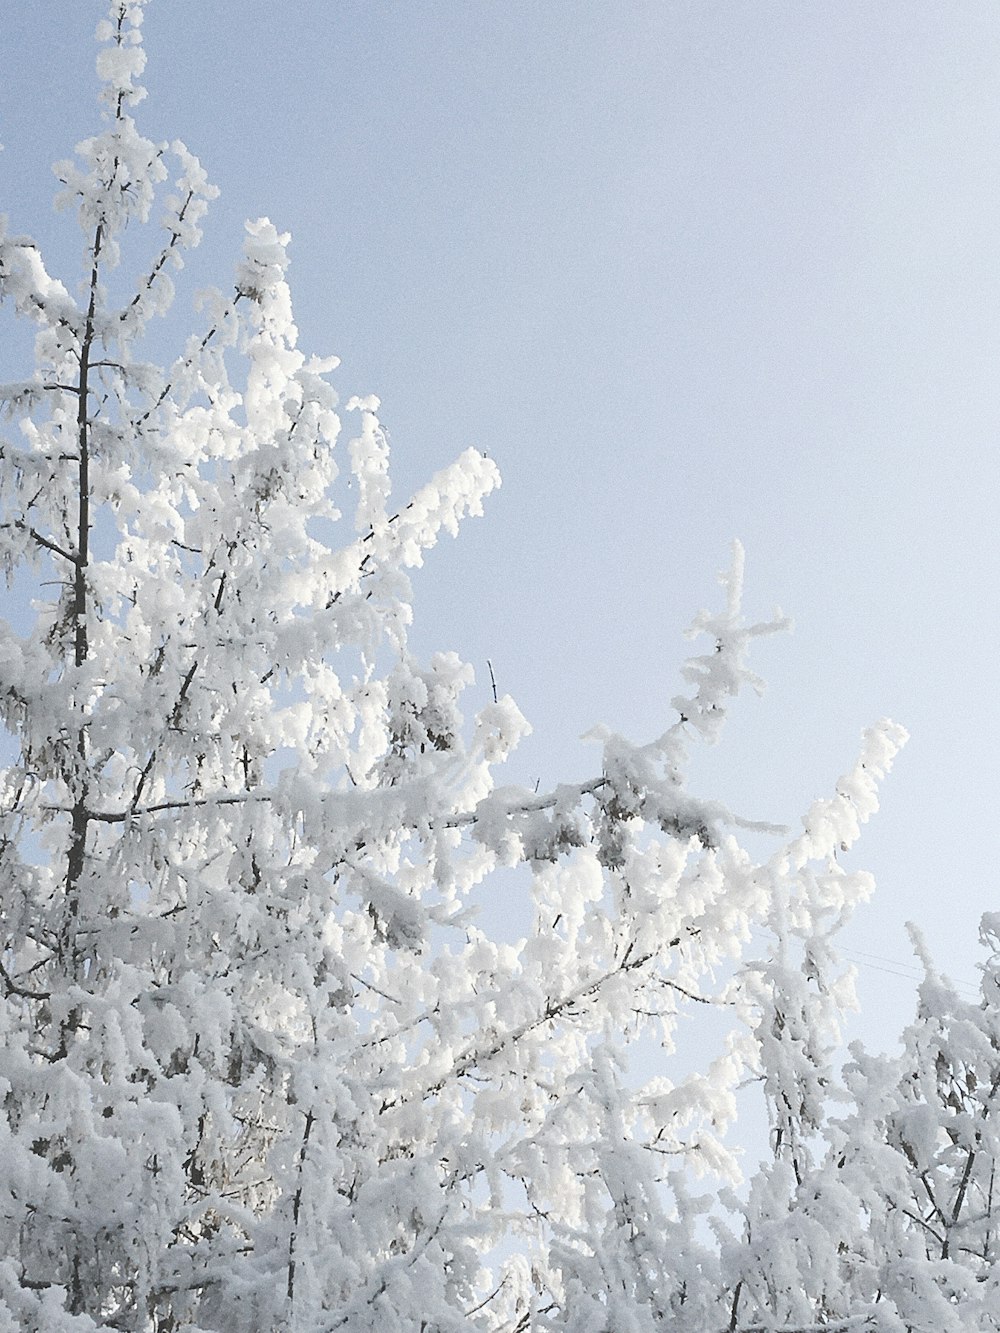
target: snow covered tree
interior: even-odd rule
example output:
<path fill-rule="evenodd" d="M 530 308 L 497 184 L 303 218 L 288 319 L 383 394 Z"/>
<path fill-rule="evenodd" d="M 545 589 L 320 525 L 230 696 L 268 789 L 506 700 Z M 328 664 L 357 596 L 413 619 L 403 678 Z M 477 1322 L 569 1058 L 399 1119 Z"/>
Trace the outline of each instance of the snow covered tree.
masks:
<path fill-rule="evenodd" d="M 781 1003 L 782 1023 L 769 1025 L 784 1054 L 764 1054 L 777 1108 L 774 1161 L 758 1171 L 745 1202 L 730 1201 L 745 1226 L 742 1237 L 726 1236 L 723 1246 L 723 1285 L 733 1293 L 729 1329 L 870 1329 L 890 1333 L 959 1333 L 1000 1329 L 996 1194 L 1000 1147 L 997 1129 L 1000 1085 L 1000 1014 L 997 985 L 1000 962 L 1000 918 L 992 912 L 982 918 L 982 941 L 990 950 L 978 1002 L 965 1001 L 936 972 L 916 931 L 913 936 L 926 970 L 915 1020 L 904 1032 L 901 1056 L 870 1055 L 857 1045 L 836 1089 L 827 1051 L 817 1050 L 796 1060 L 824 1025 L 798 1023 L 808 1006 Z M 839 1115 L 814 1094 L 824 1084 L 848 1108 Z M 798 1086 L 805 1094 L 797 1107 L 787 1094 Z M 770 994 L 804 994 L 800 983 Z"/>
<path fill-rule="evenodd" d="M 164 369 L 143 358 L 214 190 L 184 145 L 151 143 L 137 129 L 143 0 L 114 0 L 99 32 L 104 125 L 57 173 L 84 234 L 83 284 L 73 289 L 49 274 L 33 241 L 0 228 L 0 297 L 36 327 L 34 375 L 1 390 L 8 422 L 0 439 L 0 553 L 19 618 L 0 621 L 0 697 L 7 749 L 0 777 L 0 1328 L 82 1333 L 92 1330 L 555 1331 L 990 1328 L 997 986 L 975 1012 L 928 983 L 902 1068 L 856 1056 L 847 1118 L 829 1121 L 839 1010 L 850 995 L 830 939 L 872 884 L 836 861 L 876 807 L 875 789 L 904 737 L 891 722 L 867 732 L 860 763 L 763 862 L 741 843 L 741 821 L 686 788 L 688 746 L 717 741 L 731 698 L 756 680 L 744 665 L 751 640 L 783 622 L 747 625 L 741 613 L 742 555 L 736 548 L 722 609 L 694 621 L 709 647 L 688 662 L 674 720 L 648 745 L 605 732 L 595 778 L 536 794 L 494 776 L 528 727 L 512 699 L 484 695 L 468 720 L 460 704 L 474 673 L 451 652 L 420 663 L 408 649 L 409 571 L 500 483 L 494 464 L 471 449 L 401 504 L 390 499 L 388 444 L 371 396 L 346 401 L 357 424 L 345 451 L 331 375 L 337 363 L 300 352 L 285 277 L 288 240 L 266 219 L 249 224 L 232 289 L 204 297 L 202 324 Z M 724 1137 L 745 1079 L 759 1079 L 771 1116 L 773 1152 L 727 1226 L 715 1196 L 694 1193 L 696 1178 L 738 1180 Z M 478 896 L 494 871 L 514 867 L 534 915 L 525 939 L 490 938 L 477 921 Z M 628 1054 L 645 1037 L 668 1061 L 679 1025 L 707 1016 L 730 1027 L 703 1070 L 640 1069 Z M 764 958 L 750 950 L 751 927 L 776 943 Z"/>
<path fill-rule="evenodd" d="M 989 912 L 982 918 L 981 941 L 989 950 L 978 1002 L 961 1000 L 953 986 L 937 974 L 919 933 L 913 929 L 914 943 L 925 968 L 915 1020 L 903 1034 L 903 1055 L 889 1062 L 856 1048 L 845 1074 L 853 1103 L 850 1115 L 830 1126 L 830 1168 L 848 1183 L 866 1218 L 851 1265 L 870 1292 L 899 1313 L 893 1328 L 933 1328 L 952 1333 L 1000 1328 L 997 1174 L 1000 1163 L 1000 997 L 1000 916 Z"/>

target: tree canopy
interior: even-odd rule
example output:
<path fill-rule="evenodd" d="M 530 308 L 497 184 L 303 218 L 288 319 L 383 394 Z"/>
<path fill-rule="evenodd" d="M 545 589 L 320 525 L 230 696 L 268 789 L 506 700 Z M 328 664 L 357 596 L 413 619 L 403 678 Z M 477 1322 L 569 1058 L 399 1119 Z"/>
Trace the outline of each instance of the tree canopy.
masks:
<path fill-rule="evenodd" d="M 17 614 L 0 621 L 0 700 L 8 750 L 0 776 L 0 1157 L 0 1328 L 42 1330 L 517 1331 L 583 1332 L 1000 1329 L 993 1190 L 997 1127 L 1000 916 L 985 917 L 982 999 L 966 1002 L 926 962 L 917 1015 L 896 1058 L 855 1050 L 839 1070 L 840 1016 L 853 994 L 833 937 L 873 883 L 839 861 L 877 807 L 877 788 L 906 735 L 887 720 L 866 731 L 857 763 L 791 832 L 751 825 L 686 785 L 690 748 L 718 741 L 732 700 L 759 682 L 746 665 L 751 641 L 784 625 L 743 618 L 743 551 L 735 545 L 719 608 L 699 613 L 673 714 L 646 744 L 603 731 L 593 779 L 536 793 L 497 778 L 528 725 L 512 699 L 484 686 L 453 652 L 418 661 L 408 646 L 411 571 L 500 484 L 495 464 L 471 449 L 402 502 L 391 496 L 388 444 L 374 396 L 336 397 L 336 360 L 300 352 L 286 277 L 288 239 L 267 218 L 248 223 L 233 281 L 200 298 L 200 324 L 165 365 L 146 358 L 215 189 L 183 143 L 153 143 L 138 129 L 144 0 L 114 0 L 98 31 L 103 124 L 56 173 L 85 246 L 79 286 L 52 277 L 31 238 L 0 228 L 0 297 L 35 329 L 35 373 L 2 389 L 0 555 Z M 764 1097 L 770 1152 L 744 1185 L 727 1133 L 750 1084 Z M 520 939 L 488 933 L 479 910 L 487 893 L 530 903 L 531 929 Z M 677 1042 L 698 1025 L 699 1066 L 682 1069 Z"/>

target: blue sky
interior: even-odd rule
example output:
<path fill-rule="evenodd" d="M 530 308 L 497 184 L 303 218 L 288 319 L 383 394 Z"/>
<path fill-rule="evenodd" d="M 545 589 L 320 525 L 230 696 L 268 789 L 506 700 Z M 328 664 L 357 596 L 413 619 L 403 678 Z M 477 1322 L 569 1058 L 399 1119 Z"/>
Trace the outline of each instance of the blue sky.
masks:
<path fill-rule="evenodd" d="M 547 0 L 205 4 L 199 0 L 152 0 L 146 23 L 149 98 L 138 118 L 151 137 L 183 138 L 222 190 L 179 302 L 198 286 L 229 283 L 246 216 L 266 215 L 293 234 L 291 279 L 303 346 L 341 355 L 340 390 L 381 395 L 402 492 L 472 444 L 497 458 L 505 479 L 486 516 L 436 551 L 417 580 L 418 646 L 458 649 L 488 686 L 486 659 L 535 727 L 510 777 L 532 783 L 585 775 L 597 757 L 576 738 L 599 721 L 642 740 L 663 729 L 685 647 L 680 631 L 715 590 L 733 536 L 746 543 L 748 609 L 765 617 L 776 603 L 796 620 L 795 634 L 762 643 L 756 666 L 770 684 L 764 700 L 744 699 L 724 742 L 698 765 L 698 784 L 750 817 L 792 822 L 852 764 L 861 728 L 888 713 L 912 733 L 854 861 L 876 870 L 879 895 L 844 938 L 852 948 L 910 965 L 903 921 L 921 922 L 944 969 L 974 981 L 978 914 L 997 905 L 998 566 L 995 513 L 998 485 L 1000 22 L 994 3 L 845 0 L 818 6 L 797 0 Z M 0 85 L 0 209 L 47 248 L 51 268 L 75 281 L 76 238 L 67 219 L 52 216 L 50 164 L 96 126 L 93 32 L 102 4 L 19 6 L 6 15 Z M 912 984 L 867 966 L 860 977 L 869 1040 L 887 1042 L 912 1009 Z M 21 369 L 12 349 L 3 377 Z"/>

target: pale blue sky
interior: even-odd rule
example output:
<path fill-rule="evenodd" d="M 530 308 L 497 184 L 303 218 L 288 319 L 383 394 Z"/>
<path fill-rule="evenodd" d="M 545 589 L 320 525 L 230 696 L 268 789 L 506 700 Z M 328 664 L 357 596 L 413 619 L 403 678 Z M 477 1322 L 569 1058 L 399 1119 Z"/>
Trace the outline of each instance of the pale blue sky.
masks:
<path fill-rule="evenodd" d="M 381 395 L 401 490 L 416 484 L 471 443 L 498 459 L 506 482 L 485 518 L 436 551 L 418 580 L 418 645 L 459 650 L 487 686 L 486 658 L 536 728 L 511 777 L 543 784 L 582 772 L 596 759 L 575 738 L 600 720 L 641 740 L 662 730 L 685 648 L 679 631 L 709 598 L 734 535 L 746 542 L 749 610 L 765 616 L 776 603 L 796 619 L 795 635 L 763 644 L 756 665 L 771 685 L 765 700 L 745 699 L 723 744 L 698 771 L 704 787 L 752 817 L 792 821 L 852 763 L 861 727 L 888 713 L 913 733 L 855 859 L 878 873 L 879 896 L 848 934 L 853 947 L 910 963 L 903 920 L 921 921 L 944 968 L 974 980 L 978 913 L 997 906 L 998 561 L 996 539 L 1000 279 L 1000 12 L 993 1 L 833 0 L 530 0 L 291 0 L 232 4 L 155 0 L 148 9 L 145 133 L 185 140 L 223 191 L 191 271 L 192 287 L 229 281 L 245 217 L 266 214 L 294 236 L 291 277 L 303 345 L 342 356 L 338 388 Z M 52 212 L 49 164 L 95 127 L 92 30 L 104 7 L 96 0 L 9 7 L 0 59 L 0 210 L 45 244 L 71 281 L 76 238 Z M 865 970 L 866 1035 L 887 1041 L 911 1009 L 911 985 Z"/>

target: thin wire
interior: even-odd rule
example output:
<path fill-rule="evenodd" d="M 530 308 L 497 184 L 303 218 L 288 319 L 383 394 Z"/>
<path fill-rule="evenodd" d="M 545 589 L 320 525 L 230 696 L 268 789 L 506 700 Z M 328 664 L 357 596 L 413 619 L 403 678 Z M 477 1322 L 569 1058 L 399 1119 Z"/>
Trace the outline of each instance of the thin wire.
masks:
<path fill-rule="evenodd" d="M 923 970 L 907 963 L 847 946 L 835 946 L 836 950 L 863 966 L 912 980 L 921 981 L 924 977 Z M 957 990 L 963 991 L 972 997 L 978 998 L 980 991 L 978 984 L 962 979 L 955 980 L 949 977 L 948 982 Z"/>
<path fill-rule="evenodd" d="M 834 944 L 834 951 L 865 968 L 919 983 L 925 976 L 924 970 L 915 965 L 844 945 Z M 979 984 L 967 980 L 946 977 L 947 982 L 958 992 L 962 992 L 964 998 L 979 999 L 981 992 Z"/>

